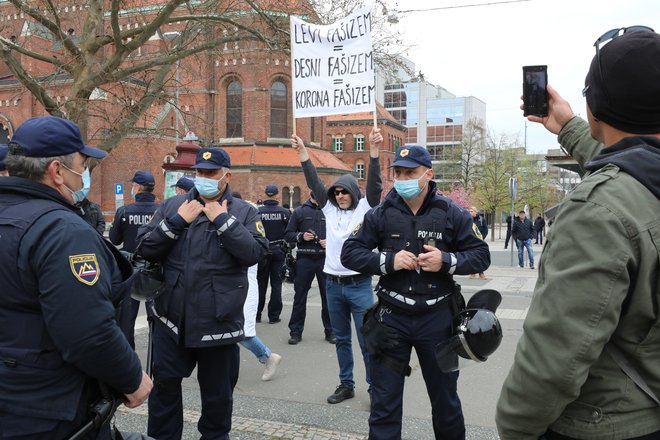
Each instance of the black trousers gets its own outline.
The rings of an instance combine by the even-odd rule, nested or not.
[[[316,277],[319,287],[322,305],[321,310],[321,316],[325,334],[327,336],[333,334],[328,311],[326,295],[326,278],[323,270],[325,258],[312,256],[299,255],[296,262],[296,274],[294,282],[294,298],[291,315],[288,326],[291,335],[295,335],[302,336],[306,315],[307,297],[314,277]]]

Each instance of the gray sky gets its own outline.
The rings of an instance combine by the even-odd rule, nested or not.
[[[610,29],[635,25],[647,25],[660,32],[660,3],[656,0],[532,0],[526,2],[399,14],[400,23],[396,25],[407,43],[413,45],[408,55],[431,83],[441,86],[459,96],[474,96],[487,103],[487,125],[498,134],[504,132],[524,142],[525,120],[519,107],[522,90],[522,65],[548,64],[549,83],[570,103],[575,113],[585,117],[585,101],[581,93],[584,86],[584,79],[595,50],[593,44],[597,38]],[[555,136],[549,133],[541,125],[527,122],[527,151],[544,153],[550,148],[558,148]],[[398,0],[398,11],[419,10],[449,6],[495,2],[500,0]]]

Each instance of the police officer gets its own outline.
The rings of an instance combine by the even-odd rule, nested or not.
[[[259,287],[259,302],[256,320],[261,323],[261,315],[265,306],[266,294],[270,279],[271,293],[268,308],[269,323],[274,324],[281,321],[280,316],[282,309],[282,279],[280,274],[285,258],[285,254],[282,248],[285,233],[291,214],[289,210],[279,206],[277,200],[278,188],[275,184],[266,185],[265,192],[267,198],[262,206],[258,208],[267,237],[270,242],[268,255],[259,262],[257,278]]]
[[[83,219],[95,229],[99,234],[103,235],[105,231],[106,223],[100,207],[98,204],[91,201],[86,197],[79,205]],[[85,191],[86,193],[89,191]]]
[[[8,172],[5,165],[4,161],[8,151],[8,146],[5,144],[0,144],[0,177],[4,176],[8,176]]]
[[[117,209],[113,223],[109,231],[109,240],[116,245],[123,245],[122,249],[127,252],[135,253],[138,243],[136,238],[139,227],[148,224],[159,205],[155,200],[154,190],[155,184],[154,176],[150,172],[138,170],[132,178],[131,194],[135,199],[135,203],[122,206]],[[140,301],[130,298],[129,302],[130,312],[123,316],[127,321],[121,325],[129,328],[129,342],[135,348],[134,337],[134,326],[138,314]]]
[[[489,246],[475,235],[469,213],[455,205],[449,198],[437,195],[430,155],[422,146],[407,146],[399,149],[393,164],[395,180],[394,189],[389,192],[382,204],[367,213],[361,226],[356,229],[342,247],[341,261],[347,268],[369,275],[381,275],[377,288],[378,304],[373,317],[380,324],[395,330],[399,340],[398,344],[387,351],[386,356],[375,357],[371,363],[372,403],[369,421],[371,439],[401,439],[401,426],[404,376],[413,346],[417,354],[431,402],[434,433],[437,439],[462,440],[466,437],[461,405],[457,393],[458,372],[446,374],[441,372],[434,356],[434,346],[451,335],[452,318],[461,306],[452,275],[484,272],[490,264]],[[368,335],[364,334],[365,342],[369,348]]]
[[[181,176],[174,185],[171,185],[171,187],[175,188],[175,192],[177,195],[184,194],[194,187],[194,182],[192,178],[185,176]]]
[[[303,204],[295,209],[289,221],[285,234],[286,241],[297,245],[296,262],[296,274],[294,282],[294,300],[289,325],[290,335],[289,344],[294,345],[301,341],[306,315],[307,296],[315,275],[318,283],[322,306],[321,315],[326,341],[335,344],[336,339],[333,333],[327,308],[326,289],[326,278],[323,272],[325,261],[326,233],[326,221],[322,209],[314,197],[314,193],[310,190],[310,198]]]
[[[229,182],[231,177],[229,156],[222,148],[213,147],[199,149],[196,159],[195,188],[186,194],[174,196],[164,201],[150,223],[139,230],[138,239],[144,239],[137,253],[149,260],[163,262],[164,288],[147,310],[154,321],[153,334],[154,363],[153,368],[155,386],[149,402],[148,433],[159,440],[181,439],[183,426],[181,378],[190,376],[196,365],[202,403],[201,416],[197,426],[204,439],[227,439],[231,429],[232,394],[238,378],[239,366],[239,349],[237,343],[244,339],[243,305],[246,299],[248,287],[247,270],[267,253],[268,243],[257,210],[246,202],[233,197]]]
[[[3,284],[0,300],[0,418],[0,439],[66,439],[90,420],[89,408],[101,395],[98,383],[102,382],[124,396],[128,407],[137,407],[146,400],[151,388],[151,380],[142,370],[139,360],[114,319],[116,306],[121,302],[126,280],[132,271],[128,262],[79,216],[74,205],[82,199],[83,176],[88,174],[86,163],[89,157],[100,159],[106,156],[105,152],[85,145],[77,125],[65,119],[49,116],[29,119],[15,131],[6,161],[11,176],[0,179],[0,278]],[[86,439],[111,439],[110,426],[106,424],[93,430]]]

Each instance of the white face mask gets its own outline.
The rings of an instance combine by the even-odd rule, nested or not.
[[[74,205],[79,203],[83,201],[87,196],[89,192],[91,184],[91,176],[89,170],[89,168],[85,168],[82,174],[75,171],[63,164],[62,165],[63,167],[72,173],[77,175],[82,178],[82,185],[80,189],[75,191],[70,188],[65,184],[63,185],[71,192]]]

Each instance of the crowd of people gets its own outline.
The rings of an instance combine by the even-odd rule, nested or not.
[[[354,326],[366,372],[364,382],[370,398],[369,439],[398,439],[402,437],[403,391],[413,347],[416,352],[431,404],[432,425],[436,439],[464,440],[467,434],[457,387],[459,358],[483,362],[499,345],[501,330],[494,313],[502,298],[496,293],[476,295],[466,305],[454,275],[484,276],[490,264],[486,221],[475,206],[464,209],[438,193],[430,153],[422,146],[404,146],[395,151],[393,188],[382,200],[379,152],[384,138],[377,127],[370,134],[366,194],[362,194],[355,176],[346,173],[327,187],[319,177],[302,139],[294,134],[290,142],[298,154],[311,197],[293,212],[278,203],[278,186],[268,184],[260,207],[243,200],[231,185],[231,157],[220,147],[201,148],[196,155],[194,180],[183,176],[175,185],[177,194],[157,204],[152,173],[138,169],[131,180],[134,203],[118,208],[106,241],[99,209],[87,199],[91,182],[89,159],[102,159],[108,154],[85,144],[76,123],[47,115],[30,119],[17,128],[8,146],[0,146],[0,277],[4,285],[0,301],[0,438],[6,439],[118,439],[110,421],[119,403],[134,408],[149,400],[147,435],[121,432],[122,439],[180,439],[183,431],[183,380],[196,369],[201,399],[201,413],[197,427],[203,438],[227,439],[232,426],[233,394],[239,375],[239,343],[252,352],[264,366],[263,380],[272,380],[282,359],[261,341],[254,330],[265,308],[270,325],[282,321],[282,273],[289,247],[297,247],[293,306],[288,325],[291,346],[303,343],[307,299],[313,279],[318,279],[324,340],[335,345],[339,383],[326,400],[332,405],[354,397],[356,385],[352,344]],[[660,336],[659,332],[660,210],[660,35],[645,26],[609,30],[595,42],[596,52],[585,81],[588,123],[574,115],[570,105],[549,85],[549,115],[527,117],[544,125],[589,173],[562,204],[546,243],[538,280],[513,363],[497,403],[496,422],[501,440],[534,439],[557,440],[585,439],[660,440]],[[160,267],[157,293],[145,304],[150,323],[150,355],[145,370],[135,351],[134,328],[139,305],[130,296],[136,258]],[[517,246],[520,268],[527,250],[530,269],[535,269],[532,240],[543,245],[545,222],[541,215],[532,222],[523,211],[507,219],[506,248],[511,237]]]

